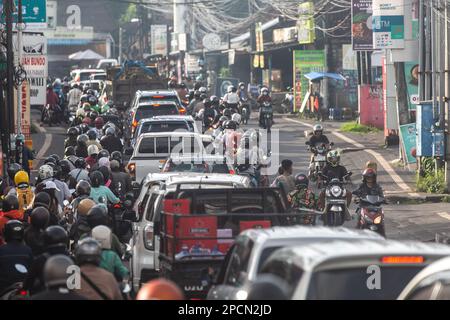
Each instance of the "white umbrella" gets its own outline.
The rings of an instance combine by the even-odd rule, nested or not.
[[[76,52],[68,56],[69,60],[99,60],[104,59],[104,57],[97,53],[89,49],[88,50]]]

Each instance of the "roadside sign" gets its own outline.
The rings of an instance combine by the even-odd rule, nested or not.
[[[416,155],[417,147],[416,126],[415,122],[410,124],[400,126],[400,134],[404,151],[405,156],[406,154],[408,164],[412,164],[417,162],[415,155]]]
[[[47,8],[46,0],[22,0],[22,9],[23,21],[26,26],[25,30],[43,29],[47,27],[47,21],[46,6]],[[18,12],[17,6],[18,4],[18,0],[13,0],[16,8],[13,13],[13,24],[17,23],[18,16],[17,12]],[[4,24],[3,4],[0,4],[2,14],[0,20]]]

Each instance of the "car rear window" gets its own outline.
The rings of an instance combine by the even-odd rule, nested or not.
[[[153,154],[170,154],[173,152],[177,154],[188,153],[198,153],[203,151],[203,147],[199,145],[197,139],[190,137],[169,137],[156,137],[146,138],[141,141],[139,148],[139,153],[144,154],[148,153]]]
[[[137,110],[135,117],[135,120],[138,121],[142,119],[149,118],[156,116],[173,115],[178,115],[179,113],[178,108],[174,105],[170,105],[164,104],[166,105],[156,105],[140,106]]]
[[[139,99],[139,103],[154,102],[163,101],[167,101],[177,103],[175,104],[179,105],[179,101],[177,96],[173,95],[167,95],[161,94],[163,95],[158,95],[142,97]]]
[[[173,132],[178,130],[181,131],[181,130],[191,132],[191,129],[187,122],[182,122],[179,121],[175,122],[166,122],[156,123],[148,122],[143,124],[141,130],[140,129],[140,134],[148,133],[169,132]]]
[[[104,74],[97,74],[93,76],[93,79],[96,80],[101,80],[105,81],[107,78],[108,77]]]
[[[370,289],[368,283],[374,283],[369,277],[374,276],[373,272],[368,272],[368,267],[354,268],[349,268],[323,271],[314,273],[311,280],[307,297],[308,300],[395,300],[406,286],[423,268],[423,266],[413,265],[415,266],[379,266],[380,270],[379,276],[380,284],[380,289],[374,288]]]

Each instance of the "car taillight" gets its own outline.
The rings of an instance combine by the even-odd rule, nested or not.
[[[180,114],[186,114],[186,109],[182,108],[180,108],[179,111]]]
[[[420,264],[424,262],[425,260],[423,256],[386,256],[381,258],[381,262],[387,264]]]
[[[134,120],[132,124],[132,127],[135,128],[138,126],[138,121]]]
[[[235,170],[231,169],[230,171],[229,169],[229,174],[233,175],[236,174]]]
[[[153,250],[154,248],[154,233],[153,226],[149,225],[147,225],[144,229],[144,235],[143,239],[145,248],[149,250]]]
[[[116,204],[114,206],[115,209],[120,209],[122,207],[120,203]]]

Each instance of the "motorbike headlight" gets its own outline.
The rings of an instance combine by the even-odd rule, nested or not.
[[[347,192],[344,188],[343,192],[342,197],[345,197],[347,194]]]
[[[333,186],[331,189],[331,193],[335,198],[336,196],[336,198],[341,196],[342,194],[342,188],[338,186]]]
[[[382,220],[382,216],[379,216],[374,219],[374,224],[381,224]]]
[[[326,196],[329,197],[331,196],[330,190],[328,189],[326,189]]]

